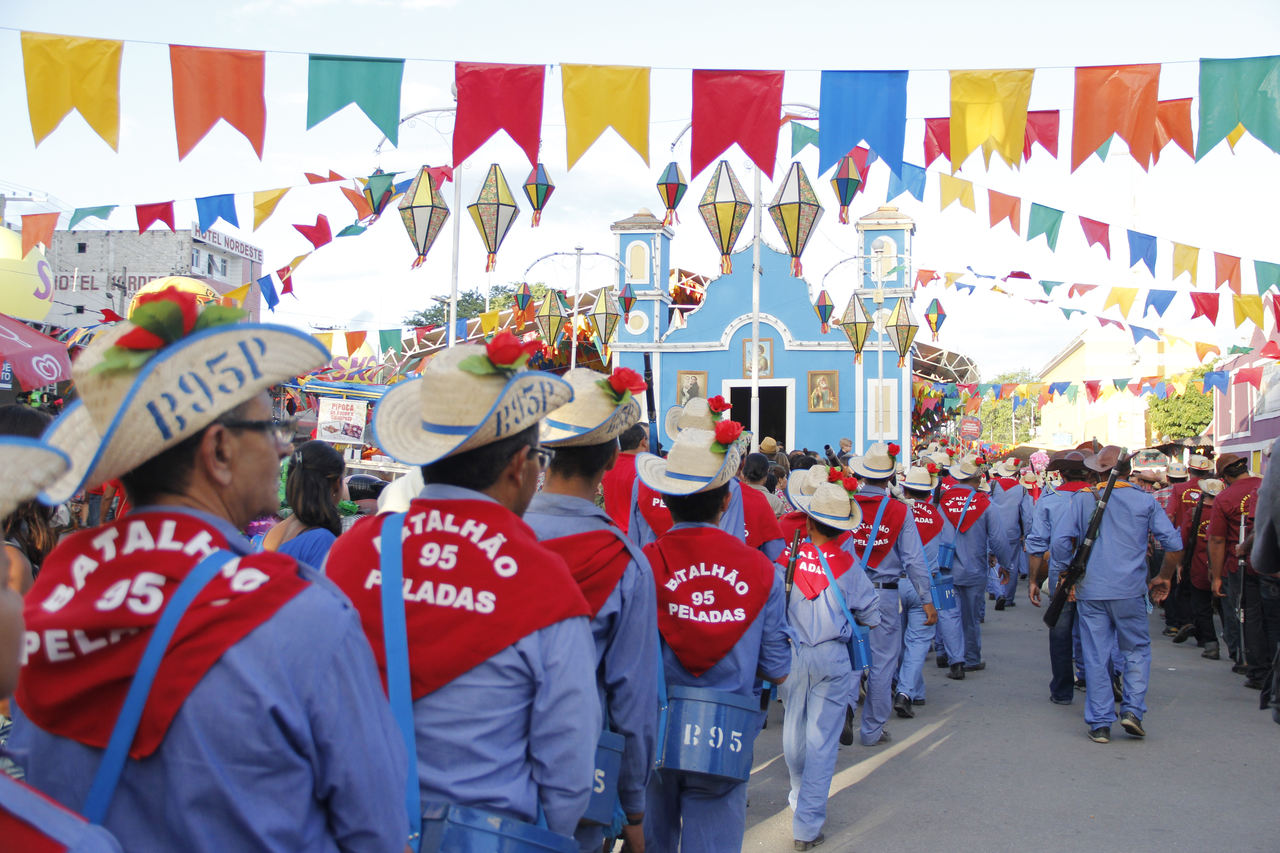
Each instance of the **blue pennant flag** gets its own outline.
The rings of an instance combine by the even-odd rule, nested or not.
[[[1157,240],[1155,236],[1127,230],[1130,253],[1130,268],[1140,261],[1145,264],[1153,276],[1156,260],[1156,244]]]
[[[233,193],[196,199],[198,222],[200,231],[207,231],[220,218],[233,227],[239,227]]]
[[[886,202],[891,201],[907,191],[918,201],[922,201],[926,184],[926,170],[921,167],[907,163],[902,163],[902,175],[891,172],[889,182]]]
[[[276,289],[270,273],[257,280],[261,294],[269,309],[273,311],[280,301]]]
[[[1135,344],[1139,343],[1145,338],[1150,338],[1159,342],[1160,338],[1158,333],[1150,329],[1134,326],[1130,326],[1133,339]]]
[[[967,292],[971,294],[976,290],[976,286],[972,284],[967,284],[959,282],[956,282],[955,285],[956,290],[959,291],[963,289],[967,289]]]
[[[457,318],[455,328],[455,340],[459,342],[465,341],[467,338],[467,326],[468,322],[466,318]]]
[[[1169,306],[1177,291],[1171,290],[1149,290],[1143,312],[1144,318],[1148,310],[1154,306],[1157,316],[1162,316]]]
[[[908,71],[822,71],[820,84],[819,173],[824,173],[862,141],[897,175],[902,172],[907,112]]]
[[[1069,382],[1056,382],[1049,385],[1049,393],[1053,395],[1058,395],[1065,394],[1071,383]]]

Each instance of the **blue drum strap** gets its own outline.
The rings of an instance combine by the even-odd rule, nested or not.
[[[970,492],[965,501],[956,527],[957,539],[961,531],[961,528],[971,502],[976,492]]]
[[[420,848],[422,811],[417,772],[417,754],[410,679],[403,581],[402,527],[406,513],[388,514],[380,527],[381,608],[389,703],[406,748],[408,767],[405,783],[405,801],[409,822],[409,846],[416,853]]]
[[[833,592],[854,636],[860,641],[865,642],[866,637],[861,628],[856,622],[851,612],[831,570],[820,548],[815,544],[814,549],[817,553],[829,583],[829,587]],[[875,530],[878,529],[878,518]],[[871,550],[868,546],[867,553]]]
[[[180,583],[166,605],[152,632],[124,701],[86,799],[82,814],[93,824],[102,824],[112,799],[134,738],[156,673],[175,630],[192,601],[224,565],[239,556],[232,551],[220,550],[203,558]]]
[[[657,680],[659,709],[656,739],[657,748],[656,753],[660,759],[665,742],[668,719],[668,711],[669,703],[666,684],[664,659],[662,651],[663,647],[661,633],[658,631],[657,646]]]
[[[887,494],[882,499],[878,507],[874,522],[868,533],[868,542],[863,555],[859,560],[860,564],[859,568],[865,572],[868,567],[869,561],[883,516],[890,498]],[[856,545],[850,544],[856,557]],[[819,550],[819,556],[821,560],[820,550],[815,545],[815,550]],[[825,560],[823,563],[825,569]]]

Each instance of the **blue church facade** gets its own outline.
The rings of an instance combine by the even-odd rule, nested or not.
[[[759,386],[759,420],[756,440],[769,436],[787,448],[834,446],[842,436],[852,439],[857,454],[876,441],[892,441],[910,448],[913,354],[908,352],[901,367],[887,336],[873,330],[858,362],[852,344],[838,325],[848,310],[838,305],[824,334],[805,280],[791,275],[790,257],[760,243]],[[632,217],[613,224],[620,264],[619,291],[629,284],[638,299],[625,322],[619,325],[613,348],[616,363],[643,372],[644,351],[650,354],[661,444],[668,448],[674,438],[665,433],[663,413],[688,397],[722,395],[733,404],[732,416],[750,427],[752,314],[752,244],[733,255],[733,271],[708,282],[703,302],[673,325],[673,304],[669,288],[671,230],[646,210]],[[862,300],[869,316],[889,317],[898,300],[911,297],[910,240],[915,225],[892,208],[884,208],[859,220],[863,253],[851,260],[844,280],[856,279],[854,297]]]

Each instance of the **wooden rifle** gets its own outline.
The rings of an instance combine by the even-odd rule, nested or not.
[[[1246,538],[1246,525],[1248,517],[1242,501],[1238,533],[1237,552],[1238,592],[1235,610],[1239,626],[1239,640],[1238,644],[1239,656],[1237,663],[1243,666],[1248,666],[1246,654],[1245,631],[1246,616],[1245,609],[1245,578],[1247,557],[1244,552],[1243,545]]]
[[[1104,491],[1096,504],[1084,537],[1077,545],[1070,564],[1060,574],[1057,588],[1043,618],[1044,623],[1051,628],[1055,626],[1074,586],[1083,578],[1092,549],[1097,537],[1105,510],[1118,477],[1118,464],[1110,471]]]
[[[802,534],[802,529],[797,529],[794,534],[789,557],[785,572],[784,580],[785,598],[787,607],[784,609],[789,609],[790,595],[792,589]],[[770,700],[773,694],[773,685],[766,681],[763,685],[760,703],[761,710],[767,712]]]
[[[1198,537],[1204,502],[1205,493],[1200,489],[1198,501],[1192,515],[1190,538],[1190,546],[1184,545],[1184,550],[1181,567],[1182,579],[1189,583],[1191,567]]]

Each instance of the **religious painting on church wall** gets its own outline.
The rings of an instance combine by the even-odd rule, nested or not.
[[[691,399],[695,397],[707,398],[707,391],[708,375],[707,371],[677,371],[677,405],[683,406]]]
[[[837,412],[839,408],[838,371],[807,371],[808,411],[813,412]]]
[[[756,348],[755,359],[758,365],[758,378],[763,379],[773,378],[773,338],[760,338]],[[750,379],[752,375],[752,340],[748,338],[743,341],[743,353],[742,362],[743,378]]]

